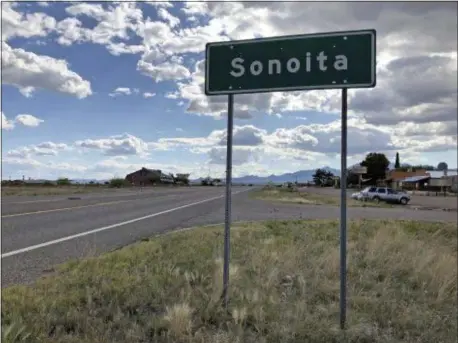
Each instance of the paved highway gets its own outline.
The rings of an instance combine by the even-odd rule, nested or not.
[[[3,197],[2,202],[2,287],[17,283],[28,283],[49,271],[57,264],[73,259],[97,255],[163,232],[198,225],[222,223],[224,219],[224,187],[184,187],[182,188],[145,190],[144,192],[122,191],[111,193],[79,195],[80,200],[70,200],[64,196],[48,197]],[[310,206],[274,203],[251,199],[248,194],[250,188],[234,187],[232,202],[232,220],[237,221],[273,219],[326,218],[339,219],[339,207]],[[435,221],[439,220],[456,222],[456,213],[436,211],[415,211],[402,208],[390,209],[364,208],[348,208],[349,219],[362,218],[391,218]]]

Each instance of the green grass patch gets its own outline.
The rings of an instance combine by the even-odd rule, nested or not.
[[[254,198],[269,201],[275,201],[299,204],[318,205],[340,206],[340,198],[336,196],[322,194],[318,194],[311,192],[298,192],[300,191],[289,189],[276,187],[278,188],[266,188],[253,191],[250,195]],[[347,199],[347,206],[352,207],[367,207],[390,208],[396,207],[394,205],[382,202],[378,203],[372,202],[364,202],[351,199]]]
[[[338,328],[339,299],[339,248],[338,221],[317,221],[275,221],[234,225],[231,233],[232,245],[230,273],[230,313],[224,312],[220,303],[222,274],[223,227],[209,227],[153,238],[101,256],[68,263],[60,266],[54,275],[41,279],[31,286],[13,286],[2,290],[2,342],[63,342],[94,343],[140,342],[213,343],[254,342],[276,343],[281,342],[405,342],[410,343],[457,342],[457,244],[456,225],[445,223],[424,223],[408,221],[368,220],[350,222],[348,236],[348,328],[345,335]]]

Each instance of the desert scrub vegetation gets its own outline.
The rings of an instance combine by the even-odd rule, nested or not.
[[[348,326],[345,333],[340,332],[338,323],[339,301],[339,242],[337,221],[274,221],[233,225],[230,273],[230,308],[228,312],[221,307],[223,227],[209,227],[157,237],[100,256],[67,263],[57,268],[56,273],[28,286],[13,286],[2,290],[2,342],[56,342],[101,343],[134,342],[215,343],[254,342],[258,343],[351,342],[401,342],[406,343],[457,342],[457,225],[445,223],[423,223],[410,221],[364,220],[350,222],[348,236]]]
[[[110,180],[109,185],[110,187],[115,188],[120,188],[130,186],[129,182],[126,180],[122,178],[114,178]]]
[[[1,193],[2,196],[44,196],[55,195],[78,194],[83,194],[87,193],[96,192],[102,190],[103,188],[90,187],[81,185],[79,186],[72,186],[38,185],[28,185],[26,186],[2,186]]]

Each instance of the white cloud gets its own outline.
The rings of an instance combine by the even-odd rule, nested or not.
[[[5,155],[10,158],[17,158],[28,159],[30,160],[33,155],[38,156],[56,156],[62,151],[67,151],[71,149],[68,145],[63,143],[44,142],[37,145],[32,145],[21,147],[16,149],[10,150]]]
[[[70,14],[74,16],[83,15],[94,18],[94,19],[101,20],[107,16],[107,14],[103,8],[101,4],[79,3],[78,4],[72,5],[67,7],[65,11]]]
[[[241,165],[267,159],[274,161],[284,160],[313,161],[339,157],[340,152],[340,119],[326,124],[315,124],[301,125],[291,128],[279,128],[269,132],[251,125],[235,126],[233,136],[233,146],[238,152],[238,164]],[[349,159],[357,159],[370,152],[377,151],[391,155],[398,151],[404,154],[410,154],[421,151],[425,152],[456,149],[456,136],[438,124],[431,128],[442,129],[442,133],[450,135],[448,137],[436,136],[409,137],[412,127],[404,129],[402,136],[398,136],[397,129],[378,127],[356,118],[348,120],[348,153]],[[215,130],[205,137],[188,137],[162,138],[150,145],[156,149],[163,150],[186,149],[195,154],[208,154],[211,163],[219,164],[225,159],[226,130]],[[426,134],[425,129],[421,134]]]
[[[100,150],[105,155],[111,156],[122,155],[135,155],[144,156],[148,154],[149,149],[148,144],[140,138],[134,136],[126,133],[125,134],[112,136],[110,138],[94,139],[90,139],[82,140],[75,142],[75,145],[83,148]]]
[[[380,79],[378,87],[370,91],[356,91],[354,97],[350,102],[349,106],[355,111],[361,112],[369,122],[381,125],[395,125],[402,121],[421,123],[427,123],[433,121],[456,121],[457,103],[456,95],[457,89],[457,59],[452,57],[438,56],[429,56],[425,54],[412,57],[403,57],[395,59],[387,64],[384,70],[379,73]],[[428,82],[411,82],[416,79],[418,74]]]
[[[137,71],[157,82],[175,83],[175,89],[167,89],[166,97],[185,107],[189,114],[224,119],[227,111],[227,96],[205,96],[203,90],[204,74],[203,51],[207,42],[309,32],[334,31],[374,27],[377,31],[378,80],[376,89],[349,90],[349,159],[359,158],[369,151],[381,151],[391,155],[395,150],[410,158],[421,158],[425,152],[456,150],[457,32],[449,29],[457,26],[456,5],[443,3],[377,3],[223,2],[190,2],[179,5],[179,19],[169,2],[146,3],[158,12],[152,19],[141,12],[142,3],[71,3],[65,10],[70,17],[57,21],[44,13],[20,13],[19,6],[3,4],[2,41],[2,82],[17,87],[24,96],[30,97],[39,89],[53,90],[83,98],[92,94],[90,83],[73,71],[65,61],[43,56],[10,46],[5,41],[14,37],[33,38],[51,36],[45,40],[57,39],[59,44],[66,46],[85,42],[102,45],[113,55],[138,54]],[[340,116],[340,90],[241,95],[235,96],[235,118],[248,120],[256,116],[278,116],[276,130],[264,130],[252,125],[235,126],[234,131],[234,156],[239,171],[268,172],[297,164],[303,166],[335,158],[340,150],[340,121],[317,125],[313,123],[318,112]],[[106,155],[123,156],[146,156],[149,149],[163,150],[184,149],[208,157],[207,162],[224,169],[225,153],[225,130],[215,130],[207,136],[195,137],[190,136],[164,138],[149,143],[132,135],[124,135],[92,140],[83,140],[79,143]],[[126,95],[140,93],[136,89],[120,87],[110,95]],[[296,127],[282,127],[282,119],[307,120]],[[20,122],[8,119],[2,114],[2,128],[11,129]],[[142,92],[144,98],[154,97],[155,93]],[[86,27],[88,17],[93,24]]]
[[[12,85],[29,93],[37,89],[41,89],[64,93],[76,96],[81,99],[86,97],[92,94],[90,82],[84,79],[76,73],[68,69],[68,65],[66,61],[61,59],[57,59],[47,56],[42,56],[20,49],[11,48],[8,44],[2,41],[2,83],[8,84]]]
[[[149,2],[145,2],[145,4],[157,7],[162,7],[169,8],[173,7],[172,3],[168,1],[147,1]]]
[[[235,126],[233,133],[233,146],[257,146],[263,144],[264,140],[263,136],[267,135],[267,131],[258,128],[252,125],[246,125],[242,126]],[[220,139],[218,145],[227,145],[227,130],[221,131],[216,131]]]
[[[46,149],[65,150],[69,149],[69,147],[67,144],[61,143],[56,143],[48,141],[46,142],[44,142],[37,145],[38,148]]]
[[[423,3],[313,3],[307,4],[294,2],[286,3],[232,2],[216,3],[187,3],[182,10],[188,15],[203,14],[210,16],[209,24],[213,29],[213,34],[220,34],[224,31],[233,39],[289,34],[304,32],[334,31],[360,28],[360,22],[366,22],[377,29],[378,39],[377,51],[379,66],[378,84],[375,90],[350,91],[350,110],[366,117],[368,121],[377,124],[393,124],[405,121],[455,120],[456,108],[456,32],[446,28],[456,26],[457,19],[455,15],[456,9],[447,4],[430,6]],[[251,112],[258,111],[270,113],[279,113],[291,111],[314,111],[340,113],[340,100],[339,91],[322,91],[262,94],[238,96],[236,102],[243,110]],[[188,111],[200,115],[209,115],[219,118],[226,110],[226,96],[206,97],[203,93],[203,63],[199,62],[189,82],[177,84],[182,100],[188,100]],[[422,79],[422,75],[434,84],[413,81]],[[198,39],[198,31],[204,29],[200,26],[199,30],[194,30],[194,39]],[[383,104],[383,110],[374,107],[379,104]],[[415,37],[423,37],[420,44]],[[372,112],[365,111],[372,106]],[[441,23],[433,27],[434,22]],[[432,57],[433,53],[441,57]]]
[[[145,17],[137,3],[116,3],[105,7],[100,4],[86,3],[71,4],[65,11],[74,17],[66,18],[55,25],[61,45],[84,41],[105,45],[111,54],[134,53],[144,53],[137,64],[137,71],[158,81],[182,81],[177,85],[181,101],[188,101],[188,111],[200,115],[208,115],[221,119],[226,109],[226,97],[206,97],[203,93],[203,63],[198,64],[195,72],[191,74],[180,56],[189,53],[202,53],[206,42],[263,36],[360,28],[359,21],[377,29],[378,39],[379,84],[374,91],[362,90],[349,93],[352,114],[365,115],[367,120],[375,124],[389,124],[401,121],[411,121],[450,118],[450,113],[456,113],[456,100],[449,95],[456,93],[456,32],[447,28],[456,26],[455,8],[450,4],[388,3],[283,3],[231,2],[185,3],[181,10],[186,17],[205,17],[205,24],[185,28],[180,26],[180,21],[168,11],[173,5],[168,2],[156,2],[151,5],[157,8],[158,20],[154,21]],[[338,113],[340,105],[338,91],[306,92],[262,94],[237,96],[236,116],[250,119],[255,111],[279,116],[288,111],[307,110]],[[434,81],[434,87],[425,87],[423,82],[411,83],[417,73],[426,73],[423,77]],[[84,15],[96,20],[97,24],[91,28],[83,28],[78,18]],[[365,111],[368,104],[385,104],[383,111]],[[39,24],[33,35],[44,35],[46,30],[38,28],[47,27],[54,29],[53,24]],[[129,45],[131,35],[138,35],[142,40],[141,44]],[[9,8],[7,14],[12,18],[23,15]],[[26,27],[19,19],[8,19],[17,26]],[[425,101],[418,104],[419,99],[433,99],[427,106]],[[23,89],[23,93],[30,95],[33,88]],[[423,36],[421,42],[417,41],[417,36]],[[38,21],[44,23],[47,19],[43,18]],[[401,67],[402,72],[397,71],[396,67]],[[33,33],[22,33],[27,36]]]
[[[70,17],[60,21],[57,25],[57,31],[60,36],[57,40],[59,44],[69,46],[75,43],[89,42],[105,45],[108,51],[113,55],[118,56],[122,54],[136,54],[144,51],[144,47],[141,45],[129,45],[123,42],[114,42],[113,40],[117,35],[114,33],[109,33],[111,25],[104,22],[104,28],[109,38],[102,39],[102,34],[90,29],[82,27],[81,21],[74,17]],[[97,11],[100,7],[96,7]],[[75,11],[75,7],[71,11]],[[94,11],[94,16],[97,16]],[[85,5],[84,3],[79,5]],[[100,26],[98,26],[100,31]]]
[[[457,121],[441,122],[414,123],[411,122],[403,123],[404,124],[395,127],[392,134],[400,138],[404,137],[409,138],[413,137],[418,138],[426,137],[434,135],[435,136],[456,136],[458,131],[457,125]]]
[[[127,87],[118,87],[111,93],[109,93],[109,96],[114,97],[121,95],[131,95],[132,93],[131,89]]]
[[[25,126],[34,127],[36,127],[40,125],[40,123],[44,122],[44,120],[38,118],[32,115],[28,114],[20,114],[16,116],[15,121]]]
[[[7,156],[2,158],[2,165],[6,166],[29,169],[32,168],[42,167],[43,165],[42,163],[36,160],[30,158],[26,158],[10,156]]]
[[[2,124],[2,129],[7,130],[11,130],[13,129],[15,125],[14,126],[14,121],[10,120],[7,119],[6,115],[5,115],[2,110],[1,114],[2,116],[2,121],[1,126]]]
[[[162,7],[158,9],[158,14],[159,18],[163,19],[163,20],[167,21],[172,28],[178,26],[180,23],[180,19],[170,14],[165,8]]]
[[[144,94],[143,92],[143,97],[146,98],[150,98],[155,96],[156,94],[157,93],[146,92]]]
[[[157,65],[140,60],[137,65],[137,69],[144,75],[148,76],[155,80],[156,82],[167,81],[167,80],[176,81],[184,79],[189,78],[191,74],[188,69],[184,66],[177,62],[168,61]]]
[[[109,52],[114,55],[127,54],[135,54],[143,51],[143,47],[139,45],[128,45],[123,42],[119,42],[119,40],[128,40],[130,30],[136,31],[138,26],[143,20],[143,16],[142,11],[138,8],[136,3],[122,2],[116,5],[112,4],[105,10],[101,4],[80,3],[66,7],[66,12],[74,16],[87,16],[92,18],[97,21],[97,25],[91,29],[81,29],[77,23],[73,24],[76,29],[76,33],[68,32],[71,28],[63,28],[60,32],[65,38],[61,39],[61,42],[65,41],[67,45],[80,41],[87,41],[106,46]]]
[[[19,92],[24,96],[27,98],[28,98],[32,97],[35,90],[35,88],[31,86],[29,86],[25,87],[19,88]]]
[[[85,172],[89,169],[80,163],[57,162],[53,161],[47,162],[42,162],[29,157],[11,157],[7,156],[2,159],[2,165],[10,170],[15,170],[13,178],[21,179],[23,176],[27,178],[38,179],[45,178],[52,179],[56,179],[60,177],[67,177],[74,178],[83,176]],[[9,173],[10,176],[13,173]]]
[[[178,99],[179,95],[179,93],[177,92],[169,92],[165,94],[165,97],[169,99]]]
[[[233,157],[232,162],[234,166],[238,166],[253,162],[258,162],[260,157],[261,150],[257,149],[242,147],[233,147]],[[226,147],[216,147],[209,150],[208,154],[210,159],[208,164],[225,165],[226,163]]]
[[[5,114],[2,111],[2,129],[7,130],[12,130],[15,126],[15,124],[19,124],[30,127],[36,127],[40,125],[44,120],[38,118],[32,115],[28,114],[20,114],[16,116],[14,120],[8,120]]]
[[[268,145],[279,148],[290,148],[327,154],[338,154],[340,151],[340,120],[327,124],[319,124],[301,125],[291,129],[285,129],[281,128],[264,138]],[[365,153],[370,151],[391,150],[395,148],[392,143],[390,134],[371,126],[367,125],[363,128],[358,123],[349,121],[348,130],[348,154],[351,155]]]
[[[15,11],[14,7],[16,7],[13,2],[2,2],[2,41],[6,41],[11,38],[18,37],[30,38],[35,36],[44,37],[56,27],[56,21],[54,18],[42,13],[22,13]]]
[[[65,46],[69,46],[76,42],[77,43],[85,42],[88,38],[89,30],[82,27],[81,21],[76,18],[71,17],[63,20],[58,23],[56,27],[57,31],[60,35],[57,40],[58,43]]]
[[[108,51],[113,55],[118,56],[122,54],[136,54],[141,53],[145,50],[144,46],[140,45],[128,45],[122,42],[118,43],[110,43],[107,47]]]

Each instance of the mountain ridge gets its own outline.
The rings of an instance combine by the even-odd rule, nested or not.
[[[309,170],[301,170],[294,172],[280,174],[278,175],[272,174],[268,176],[248,175],[243,176],[239,177],[233,177],[232,180],[233,183],[242,183],[261,184],[265,184],[269,182],[277,183],[294,182],[302,182],[313,181],[313,175],[317,169],[311,169]],[[339,170],[326,166],[319,169],[324,169],[329,171],[335,175],[339,175],[341,170]],[[191,180],[191,182],[199,182],[204,178],[199,178],[197,179]]]

